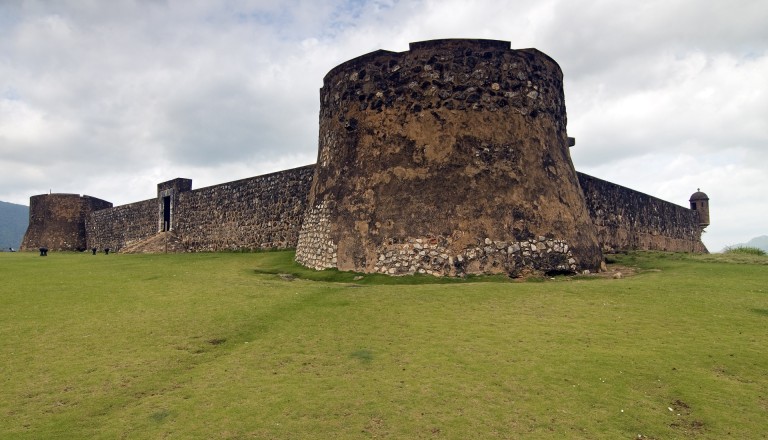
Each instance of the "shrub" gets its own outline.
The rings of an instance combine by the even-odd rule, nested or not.
[[[735,247],[728,247],[722,252],[728,254],[742,254],[751,255],[762,256],[766,255],[766,252],[760,248],[747,246],[737,246]]]

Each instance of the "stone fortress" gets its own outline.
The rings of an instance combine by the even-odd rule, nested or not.
[[[317,164],[193,190],[191,180],[180,178],[158,184],[156,198],[120,206],[93,197],[68,194],[47,194],[30,197],[30,223],[21,249],[32,250],[45,246],[52,250],[110,249],[119,252],[185,252],[296,248],[296,260],[307,267],[399,275],[421,273],[442,276],[503,272],[513,276],[526,272],[562,273],[600,270],[604,252],[628,250],[707,251],[700,238],[709,221],[709,198],[699,190],[690,198],[690,209],[575,171],[568,149],[576,142],[567,136],[562,70],[554,60],[536,49],[511,50],[509,41],[453,39],[411,43],[409,52],[375,51],[339,65],[326,74],[320,96],[319,150]]]

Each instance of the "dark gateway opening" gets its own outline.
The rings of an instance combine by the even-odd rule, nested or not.
[[[167,197],[163,197],[163,231],[169,231],[171,222],[171,200],[170,196],[165,196]]]

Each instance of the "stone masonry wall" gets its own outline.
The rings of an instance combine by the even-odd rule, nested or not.
[[[307,208],[300,232],[298,241],[303,244],[296,249],[296,259],[306,266],[317,270],[321,270],[336,267],[337,259],[337,255],[336,244],[330,235],[331,231],[331,224],[330,213],[327,202],[320,202],[315,206]]]
[[[290,248],[296,246],[302,221],[301,233],[311,246],[298,249],[297,254],[308,266],[320,269],[335,267],[337,256],[335,244],[330,237],[331,225],[327,201],[304,212],[314,165],[180,193],[178,206],[174,216],[174,230],[188,251],[270,248]],[[694,211],[582,173],[577,173],[592,221],[597,228],[601,247],[607,252],[636,249],[693,252],[707,252],[701,240],[697,217]],[[528,260],[548,258],[554,270],[577,270],[569,244],[553,237],[534,236],[524,240],[504,241],[483,237],[456,254],[449,251],[453,236],[436,235],[385,241],[376,255],[373,272],[392,274],[418,273],[456,275],[468,270],[485,270],[503,267],[527,267]],[[159,204],[157,198],[95,211],[86,216],[86,243],[78,247],[119,250],[158,233]],[[46,222],[48,232],[58,229],[62,244],[79,243],[75,230],[81,206],[81,196],[53,197],[44,195],[33,197],[31,205],[31,224]],[[44,227],[30,229],[25,237],[25,243],[39,242]],[[54,218],[73,218],[63,222],[72,227],[62,228]],[[56,204],[39,204],[37,197],[42,201],[57,200]],[[40,243],[26,248],[36,250]]]
[[[511,50],[509,42],[490,40],[436,40],[412,43],[408,52],[376,51],[341,64],[326,74],[321,92],[318,164],[309,200],[310,208],[297,245],[296,260],[309,267],[396,274],[427,273],[438,275],[459,275],[475,273],[515,273],[527,270],[548,271],[597,270],[603,256],[569,155],[562,73],[555,60],[534,49]]]
[[[682,252],[706,253],[707,249],[701,240],[701,231],[698,215],[695,211],[610,182],[606,181],[578,172],[579,179],[592,220],[597,228],[599,240],[604,252],[614,252],[624,250],[656,250]]]
[[[93,212],[86,220],[87,245],[89,249],[94,247],[100,250],[108,248],[114,251],[118,251],[122,248],[153,235],[158,231],[157,199],[151,199]]]
[[[191,252],[295,247],[306,207],[306,202],[314,169],[313,165],[192,190],[183,187],[181,192],[175,192],[174,197],[170,229],[185,250]],[[116,251],[152,237],[164,229],[163,218],[162,187],[161,197],[92,213],[87,226],[89,247],[108,248]]]
[[[30,216],[29,225],[22,243],[21,250],[35,250],[41,247],[46,247],[50,250],[75,251],[86,249],[86,239],[85,220],[91,212],[102,209],[112,207],[111,203],[91,196],[74,194],[44,194],[30,197]]]
[[[306,202],[315,166],[306,166],[289,170],[226,183],[179,194],[178,206],[174,214],[172,229],[189,251],[212,251],[250,249],[281,249],[295,247],[306,207]]]

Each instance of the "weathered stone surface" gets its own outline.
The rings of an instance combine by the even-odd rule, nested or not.
[[[104,249],[108,248],[116,252],[127,246],[131,245],[158,233],[157,199],[150,199],[94,212],[86,218],[86,237],[88,248]]]
[[[161,232],[168,230],[172,231],[175,243],[173,250],[178,251],[182,249],[189,252],[278,248],[279,249],[295,247],[306,208],[306,203],[314,167],[308,166],[193,190],[189,179],[176,179],[158,184],[158,198],[95,212],[89,217],[87,226],[89,247],[108,248],[118,251],[126,247],[134,246]],[[163,200],[166,196],[170,199],[167,207]],[[170,209],[169,217],[165,216],[165,208]]]
[[[451,237],[429,237],[427,238],[408,238],[401,242],[389,242],[380,248],[378,257],[374,265],[374,272],[396,275],[403,275],[419,273],[440,276],[463,276],[473,273],[504,273],[514,276],[530,270],[541,270],[561,272],[575,272],[577,268],[572,253],[567,250],[567,246],[561,240],[553,240],[542,237],[541,241],[533,239],[508,246],[506,242],[494,241],[488,238],[479,242],[475,246],[467,247],[457,254],[452,254]]]
[[[622,250],[654,250],[701,253],[708,252],[701,239],[702,228],[700,224],[699,214],[695,211],[582,173],[577,173],[593,223],[597,229],[600,243],[605,252],[614,252]]]
[[[35,250],[41,247],[46,247],[50,250],[81,251],[87,248],[85,228],[85,220],[91,212],[112,207],[111,203],[91,196],[74,194],[44,194],[30,197],[29,224],[20,249],[24,251]]]
[[[330,267],[368,272],[404,273],[421,270],[443,274],[514,272],[524,266],[540,270],[559,270],[564,262],[541,255],[546,246],[538,237],[569,246],[568,257],[575,260],[575,269],[598,269],[602,256],[568,152],[561,68],[549,57],[534,49],[510,50],[508,42],[483,40],[438,40],[411,44],[411,51],[400,53],[379,51],[354,59],[331,70],[325,78],[321,98],[319,158],[309,204],[326,218],[322,223],[309,214],[308,221],[318,223],[317,230],[309,224],[302,229],[297,249],[297,261],[314,268]],[[391,251],[409,251],[411,241],[424,240],[445,257],[424,255],[417,265],[414,258],[396,257],[391,265],[378,263]],[[503,253],[493,243],[533,244],[528,253],[517,258],[495,258],[486,265],[487,256]]]
[[[307,196],[311,183],[314,167],[303,167],[236,181],[187,192],[180,193],[178,208],[174,216],[174,231],[190,251],[209,251],[251,249],[282,249],[295,247],[306,208]]]

